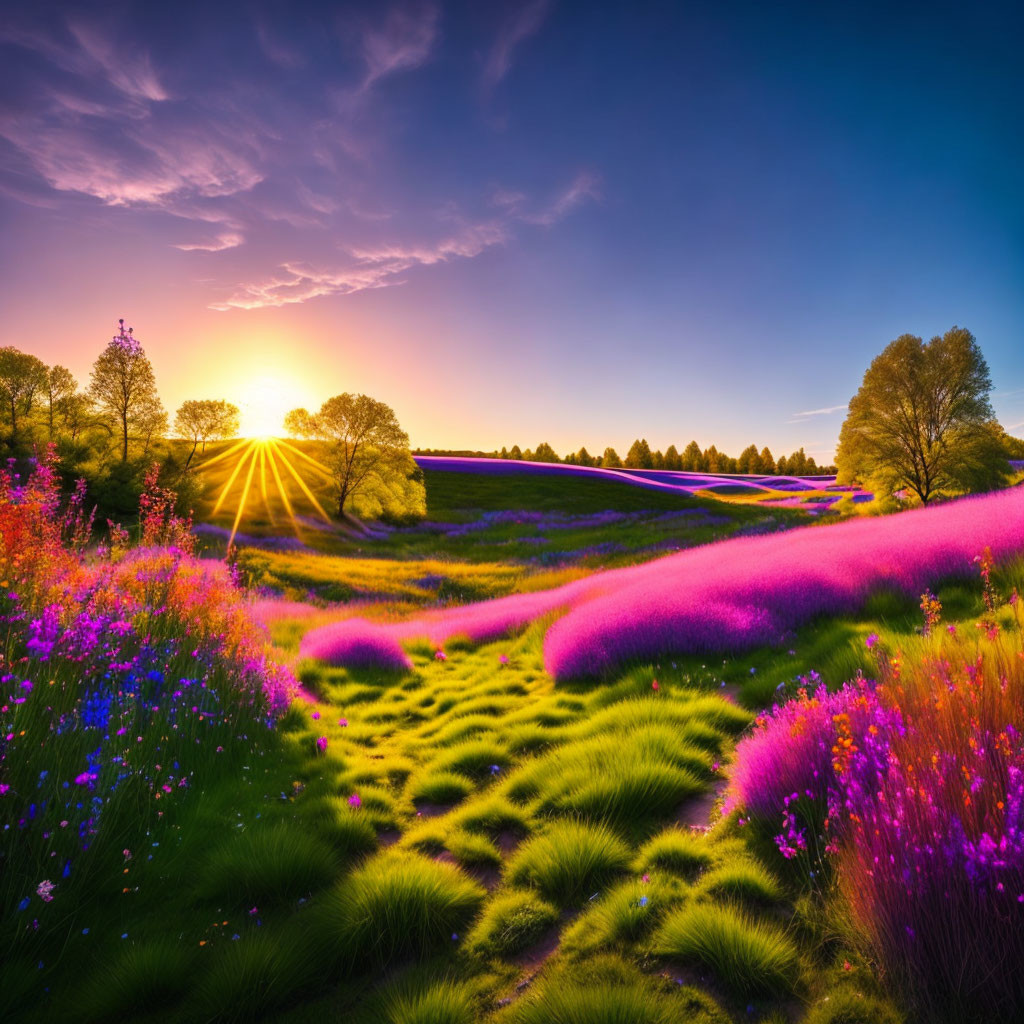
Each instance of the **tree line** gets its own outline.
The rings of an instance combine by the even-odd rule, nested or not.
[[[836,467],[830,465],[818,466],[813,457],[807,455],[802,447],[787,456],[783,455],[776,460],[767,445],[760,449],[752,443],[736,457],[721,452],[714,444],[703,450],[696,441],[691,441],[680,453],[675,445],[671,445],[664,451],[651,449],[647,439],[636,439],[622,459],[613,447],[607,447],[602,455],[593,455],[584,447],[561,458],[548,443],[543,442],[534,449],[521,449],[518,445],[488,452],[419,449],[415,454],[484,457],[598,467],[735,474],[804,476],[836,473]]]
[[[58,365],[49,366],[37,357],[11,346],[0,348],[0,433],[8,457],[17,460],[36,454],[41,446],[53,444],[66,477],[84,477],[102,514],[125,515],[135,512],[144,474],[154,461],[162,463],[186,503],[195,495],[187,472],[198,446],[235,435],[239,426],[239,409],[221,399],[188,400],[178,409],[172,426],[159,396],[153,367],[137,337],[121,319],[118,331],[94,361],[88,383],[83,387],[68,368]],[[185,458],[166,443],[169,433],[193,443]]]

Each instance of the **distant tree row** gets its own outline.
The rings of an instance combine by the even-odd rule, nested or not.
[[[751,444],[737,457],[728,456],[713,445],[703,450],[696,441],[691,441],[681,452],[672,444],[663,452],[659,450],[652,451],[646,439],[636,439],[623,460],[611,446],[601,456],[593,455],[584,447],[561,458],[548,443],[543,442],[534,449],[521,450],[518,445],[490,452],[420,450],[417,454],[436,454],[470,456],[557,463],[595,467],[760,475],[792,475],[799,476],[835,473],[835,466],[820,466],[801,448],[776,460],[769,449]]]

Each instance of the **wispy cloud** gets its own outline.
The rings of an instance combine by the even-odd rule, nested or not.
[[[838,412],[845,411],[848,407],[847,402],[839,405],[797,412],[792,414],[792,418],[786,422],[791,423],[798,423],[813,417],[830,415]]]
[[[495,222],[465,225],[462,230],[431,245],[408,245],[392,244],[349,251],[345,263],[329,267],[293,262],[283,264],[275,274],[264,280],[241,285],[225,300],[211,304],[214,310],[249,309],[300,303],[322,296],[351,294],[359,291],[402,284],[401,274],[413,268],[446,262],[455,258],[473,258],[488,248],[506,241],[506,228]]]
[[[1015,430],[1017,429],[1024,428],[1024,421],[1021,421],[1010,425],[1004,428],[1007,431]]]
[[[516,9],[503,23],[485,60],[482,75],[482,83],[486,92],[490,92],[508,73],[512,67],[515,51],[524,41],[538,32],[547,16],[550,5],[549,0],[533,0]]]
[[[380,24],[367,28],[362,36],[362,51],[366,66],[366,76],[363,83],[364,89],[385,76],[418,68],[429,59],[438,35],[439,10],[433,3],[421,3],[416,5],[392,7]]]
[[[582,172],[549,206],[537,212],[523,212],[520,208],[526,201],[525,194],[503,190],[491,203],[501,208],[493,217],[469,222],[455,210],[447,210],[443,219],[456,225],[431,241],[403,242],[388,241],[372,245],[349,246],[340,265],[313,265],[288,261],[264,279],[238,285],[227,299],[213,303],[210,308],[222,311],[301,303],[321,296],[350,294],[367,289],[404,284],[403,274],[415,268],[432,266],[458,259],[473,259],[489,249],[506,243],[513,237],[516,222],[547,226],[566,216],[584,201],[597,195],[596,177]]]
[[[218,252],[239,246],[244,242],[244,236],[236,233],[224,232],[208,239],[189,243],[177,243],[172,247],[185,251],[195,251]]]
[[[520,214],[520,219],[528,223],[549,226],[561,220],[570,212],[587,201],[601,199],[598,177],[588,172],[581,172],[565,190],[560,193],[550,205],[537,212]]]

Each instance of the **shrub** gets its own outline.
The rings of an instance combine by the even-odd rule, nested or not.
[[[552,824],[544,833],[525,843],[508,864],[507,876],[514,885],[535,887],[547,898],[560,905],[578,904],[628,867],[630,858],[628,849],[617,836],[604,826],[565,821]]]
[[[1019,618],[1012,633],[1000,629],[990,582],[991,562],[982,558],[986,610],[975,636],[963,639],[955,629],[907,643],[910,654],[880,654],[877,685],[849,684],[833,697],[821,693],[775,710],[737,750],[737,793],[759,816],[782,815],[783,830],[775,839],[783,855],[793,857],[818,834],[824,834],[839,893],[855,925],[884,967],[888,981],[922,1016],[941,1021],[983,1021],[1010,1017],[1024,1001],[1024,978],[1014,966],[1024,955],[1024,768],[1024,665]],[[816,752],[809,765],[794,754],[793,722],[801,722],[795,746]],[[1008,610],[1011,624],[1019,613],[1015,597]],[[813,802],[793,798],[813,791]]]
[[[653,946],[658,955],[701,964],[714,971],[722,983],[742,995],[777,994],[792,990],[797,982],[799,963],[795,945],[778,928],[756,920],[730,906],[703,902],[690,904],[670,914],[654,937]]]

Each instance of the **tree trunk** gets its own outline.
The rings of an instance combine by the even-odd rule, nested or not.
[[[122,414],[122,430],[123,434],[122,453],[122,462],[128,462],[128,423],[127,414]]]

